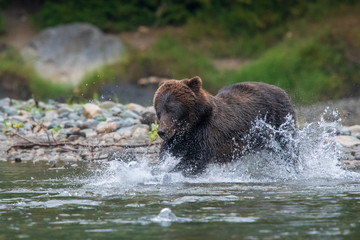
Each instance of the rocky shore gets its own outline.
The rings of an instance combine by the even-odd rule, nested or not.
[[[159,148],[159,140],[150,141],[149,132],[155,120],[155,115],[153,107],[146,107],[136,104],[129,104],[125,105],[109,101],[101,102],[95,101],[85,104],[70,104],[59,103],[51,100],[47,102],[36,102],[32,99],[27,101],[12,100],[6,98],[0,100],[0,160],[4,160],[17,162],[46,160],[52,163],[63,162],[110,160],[120,153],[124,159],[137,157],[145,154],[156,160]]]
[[[18,162],[47,160],[53,167],[59,167],[59,163],[70,163],[78,161],[105,161],[115,159],[118,155],[125,161],[144,156],[156,162],[159,150],[160,140],[150,141],[151,126],[155,119],[154,107],[145,107],[134,103],[124,104],[108,101],[100,102],[96,100],[85,104],[71,104],[61,103],[51,100],[44,102],[36,102],[32,99],[24,101],[5,98],[0,100],[0,160]],[[330,140],[339,143],[343,152],[340,164],[347,168],[360,168],[360,124],[351,126],[339,126],[336,136]],[[304,107],[297,112],[305,112]]]

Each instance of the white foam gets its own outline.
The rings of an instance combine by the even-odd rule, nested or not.
[[[297,136],[293,137],[286,129],[289,125],[284,124],[280,130],[276,130],[261,120],[257,120],[253,129],[255,133],[260,131],[269,131],[273,133],[269,143],[276,151],[264,151],[252,153],[228,164],[218,165],[220,164],[209,165],[205,173],[198,177],[185,177],[180,173],[169,173],[179,160],[169,156],[161,163],[157,165],[150,165],[151,160],[145,156],[137,162],[133,162],[127,163],[119,161],[113,161],[109,162],[101,169],[96,170],[93,176],[84,180],[85,183],[84,188],[97,188],[101,189],[100,194],[109,195],[124,192],[134,192],[134,185],[138,191],[153,189],[148,186],[168,186],[172,184],[195,183],[243,183],[256,182],[263,183],[281,181],[301,180],[310,181],[313,179],[338,179],[359,178],[360,174],[342,169],[339,165],[339,160],[341,153],[339,146],[328,140],[335,135],[337,128],[342,125],[340,121],[327,122],[323,118],[319,121],[303,125],[297,132]],[[299,163],[295,169],[290,166],[286,162],[284,158],[284,151],[275,140],[275,133],[282,133],[292,144],[293,148],[289,148],[285,156],[291,156],[299,154]],[[292,120],[290,117],[288,120],[290,124]]]

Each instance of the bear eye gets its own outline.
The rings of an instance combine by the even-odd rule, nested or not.
[[[158,112],[156,112],[156,115],[158,119],[159,121],[161,117],[161,114]]]

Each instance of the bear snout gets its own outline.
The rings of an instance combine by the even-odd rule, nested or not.
[[[159,136],[164,140],[166,140],[172,138],[175,134],[175,130],[172,128],[167,129],[159,128],[157,131]]]
[[[165,139],[166,134],[165,131],[166,130],[161,129],[160,128],[157,132],[159,136],[163,139]]]

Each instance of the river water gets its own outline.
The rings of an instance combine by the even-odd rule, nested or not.
[[[299,131],[299,137],[301,166],[297,172],[293,171],[283,164],[279,155],[272,153],[258,153],[248,156],[230,164],[210,166],[202,176],[194,178],[187,178],[178,173],[167,173],[176,163],[176,159],[168,158],[163,164],[152,166],[146,156],[137,162],[126,163],[119,161],[91,163],[75,162],[65,164],[65,167],[53,168],[54,163],[43,161],[27,163],[0,162],[0,240],[5,239],[360,239],[360,172],[345,170],[339,166],[338,158],[341,153],[339,147],[328,140],[333,133],[328,123],[313,123]]]

